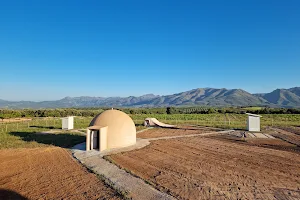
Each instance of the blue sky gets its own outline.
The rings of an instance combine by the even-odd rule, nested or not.
[[[240,88],[253,93],[268,92],[277,88],[287,88],[300,85],[300,1],[265,0],[207,1],[180,1],[172,0],[130,1],[79,1],[75,0],[67,1],[14,1],[0,1],[0,99],[13,100],[52,100],[70,96],[121,96],[140,95],[149,93],[160,94],[170,94],[201,87],[230,88]]]

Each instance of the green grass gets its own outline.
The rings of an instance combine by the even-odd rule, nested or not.
[[[223,128],[232,128],[245,129],[247,122],[247,115],[243,114],[230,114],[173,114],[169,115],[165,114],[153,114],[148,115],[144,114],[136,115],[130,115],[136,124],[142,124],[145,118],[152,117],[156,118],[160,121],[165,123],[177,125],[184,124],[191,124],[196,125],[209,126]],[[262,114],[261,125],[263,128],[267,126],[300,126],[300,115],[294,114]]]
[[[240,109],[245,110],[251,110],[252,111],[261,110],[264,108],[262,107],[244,107]]]
[[[36,128],[29,128],[25,129],[21,129],[17,131],[0,132],[0,149],[13,148],[32,148],[50,146],[56,146],[66,148],[72,147],[77,144],[85,141],[85,136],[80,133],[75,132],[63,131],[55,133],[40,134],[38,133],[50,129]]]
[[[35,118],[31,121],[6,123],[0,123],[0,149],[7,148],[30,148],[50,145],[64,147],[71,147],[81,142],[85,141],[85,136],[71,131],[61,131],[55,134],[36,134],[36,133],[53,129],[61,129],[61,118]],[[143,123],[145,118],[149,117],[153,117],[165,123],[177,125],[183,124],[188,125],[195,125],[208,126],[222,128],[228,128],[245,129],[246,125],[247,115],[243,114],[173,114],[169,115],[165,114],[137,114],[133,115],[130,115],[135,123],[138,131],[144,129]],[[269,126],[300,126],[300,115],[292,114],[262,114],[261,123],[262,128]],[[75,129],[85,129],[89,124],[93,117],[74,117],[74,125]]]

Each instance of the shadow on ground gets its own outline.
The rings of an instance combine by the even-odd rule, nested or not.
[[[25,197],[21,195],[16,192],[10,190],[0,189],[0,199],[15,200],[27,200],[27,198],[25,198]]]
[[[51,129],[55,129],[55,127],[53,126],[37,126],[33,125],[35,126],[29,126],[32,128],[44,128]]]
[[[38,143],[49,145],[52,145],[65,148],[69,148],[72,147],[77,144],[81,143],[85,141],[85,136],[79,134],[73,133],[65,133],[49,134],[51,133],[43,134],[36,133],[18,132],[10,132],[10,134],[19,137],[24,141],[28,142],[32,142],[34,141]]]

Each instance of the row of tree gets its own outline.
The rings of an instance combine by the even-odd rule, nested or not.
[[[104,111],[102,110],[104,109],[81,109],[72,109],[66,108],[68,109],[36,109],[38,110],[32,109],[12,110],[8,109],[4,109],[0,110],[0,119],[12,118],[31,117],[58,117],[75,116],[92,117]]]
[[[244,114],[247,112],[257,114],[300,114],[300,109],[284,108],[266,108],[252,109],[232,107],[230,108],[223,108],[201,107],[191,107],[187,108],[179,107],[169,107],[165,108],[119,108],[117,109],[129,114],[202,114],[223,113],[227,113]],[[26,109],[18,110],[4,109],[0,110],[0,119],[12,118],[29,117],[56,117],[75,116],[92,117],[110,108],[86,108],[82,109],[78,108],[67,108],[65,109]]]

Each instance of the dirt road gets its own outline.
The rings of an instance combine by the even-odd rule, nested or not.
[[[238,143],[228,142],[211,138],[196,137],[153,141],[150,145],[142,149],[138,150],[110,156],[110,158],[120,166],[129,170],[134,174],[146,180],[151,183],[156,187],[180,199],[283,199],[300,199],[300,155],[295,153],[254,146],[245,145]]]
[[[65,149],[54,147],[50,147],[48,148],[20,149],[9,150],[9,149],[0,151],[0,199],[9,199],[9,195],[15,195],[11,192],[6,192],[10,190],[29,199],[120,199],[114,191],[106,185],[93,174],[89,173],[86,169],[73,159],[70,153]]]

